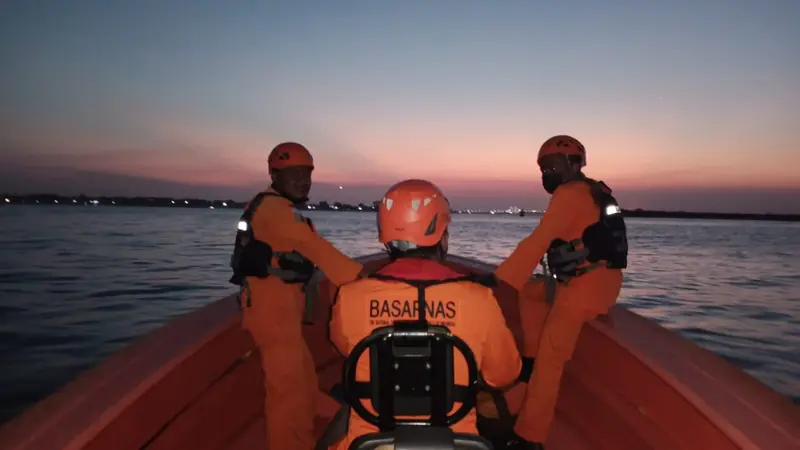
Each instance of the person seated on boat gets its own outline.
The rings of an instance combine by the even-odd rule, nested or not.
[[[491,288],[478,282],[479,278],[449,267],[443,263],[447,253],[451,216],[449,202],[441,191],[429,181],[412,179],[401,182],[391,187],[380,202],[378,210],[378,239],[388,249],[390,262],[366,278],[341,286],[333,307],[330,325],[330,338],[342,354],[348,355],[354,346],[376,328],[398,321],[416,319],[420,289],[414,283],[426,283],[427,320],[433,324],[446,326],[469,345],[474,353],[485,382],[492,386],[506,386],[519,376],[521,362],[515,341]],[[378,430],[352,412],[347,436],[337,448],[346,450],[354,438]],[[473,409],[465,419],[453,426],[453,431],[477,434],[476,415]],[[464,384],[467,380],[466,364],[462,356],[458,356],[455,375],[456,383]],[[356,368],[358,381],[369,381],[369,359],[363,357]],[[485,284],[491,284],[493,277],[483,278]]]
[[[571,358],[584,324],[609,310],[619,296],[623,279],[622,270],[627,267],[627,234],[621,211],[609,188],[602,182],[588,178],[581,172],[586,163],[586,148],[573,137],[561,135],[547,139],[540,148],[537,159],[542,175],[543,188],[553,196],[536,229],[520,243],[508,258],[494,272],[500,284],[505,283],[520,292],[520,320],[524,325],[523,354],[527,368],[532,369],[525,396],[514,427],[507,439],[508,449],[529,449],[542,448],[553,420],[564,365]],[[529,278],[546,253],[549,281],[528,283]]]
[[[315,444],[314,422],[318,385],[315,365],[302,333],[302,319],[305,305],[304,288],[318,266],[335,286],[356,279],[363,269],[362,265],[344,255],[317,233],[311,221],[298,213],[293,207],[308,200],[314,163],[311,153],[299,143],[287,142],[275,147],[267,159],[272,182],[270,187],[256,195],[248,204],[240,219],[231,264],[234,273],[230,281],[241,286],[240,302],[243,310],[243,327],[249,331],[260,350],[266,395],[264,406],[267,425],[267,447],[271,449],[312,449]]]

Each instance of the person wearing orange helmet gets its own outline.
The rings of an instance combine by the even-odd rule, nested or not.
[[[526,368],[519,380],[528,382],[524,400],[513,429],[508,431],[504,444],[510,450],[543,449],[554,414],[564,365],[571,357],[584,324],[609,310],[616,301],[622,286],[622,269],[627,267],[627,233],[621,210],[610,189],[603,182],[590,179],[581,172],[586,163],[586,149],[577,139],[562,134],[549,139],[541,147],[537,157],[544,189],[553,196],[536,229],[520,243],[508,258],[494,271],[498,281],[520,291],[520,319],[525,326],[522,352]],[[527,282],[545,254],[547,258],[546,272],[549,276],[546,282]]]
[[[410,179],[392,186],[380,202],[377,215],[379,240],[389,252],[389,263],[366,278],[341,286],[332,310],[329,337],[342,354],[348,355],[356,344],[378,327],[389,325],[398,320],[412,320],[418,318],[417,311],[421,308],[420,297],[424,295],[426,318],[429,323],[446,326],[469,345],[474,353],[485,382],[492,386],[504,386],[514,381],[520,372],[521,362],[514,339],[490,287],[480,283],[480,279],[450,268],[442,262],[447,254],[451,216],[449,202],[441,191],[429,181]],[[354,438],[378,430],[351,412],[348,434],[337,448],[346,450]],[[465,419],[453,425],[453,431],[477,434],[476,415],[473,410]],[[363,357],[355,368],[358,381],[369,381],[369,360]],[[456,359],[455,382],[461,384],[467,383],[466,362]],[[370,409],[368,401],[364,406]]]
[[[303,338],[301,324],[305,306],[304,290],[318,266],[333,284],[338,285],[357,279],[363,267],[340,252],[330,243],[318,235],[311,220],[299,214],[293,207],[308,201],[314,164],[310,151],[298,143],[286,142],[275,147],[269,155],[268,162],[272,183],[270,187],[256,195],[247,205],[239,221],[231,265],[234,273],[229,282],[241,286],[240,302],[243,312],[243,327],[249,331],[260,350],[264,376],[267,443],[269,449],[312,449],[316,441],[314,431],[315,404],[319,387],[312,356]]]

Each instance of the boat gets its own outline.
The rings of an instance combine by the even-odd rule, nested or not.
[[[263,413],[263,388],[259,357],[250,335],[241,329],[238,302],[232,294],[164,325],[113,355],[0,428],[0,450],[217,449],[266,449]],[[713,353],[618,305],[584,328],[572,360],[566,366],[553,426],[546,446],[547,450],[648,449],[753,449],[786,450],[800,448],[800,408],[786,398]],[[305,337],[313,353],[320,381],[317,429],[322,436],[341,404],[328,393],[341,381],[343,360],[327,338],[327,320],[334,291],[324,279],[318,282],[318,296],[310,317],[314,323],[304,326]],[[514,335],[520,339],[522,331],[515,298],[498,299]],[[446,263],[475,272],[491,272],[495,266],[457,256],[449,256]],[[386,259],[383,253],[358,258],[364,264],[375,268]],[[520,404],[521,389],[512,390],[506,395],[509,405]]]

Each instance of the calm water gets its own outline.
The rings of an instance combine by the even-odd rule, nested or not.
[[[149,208],[11,206],[0,209],[0,422],[7,420],[127,343],[169,320],[233,292],[227,281],[229,254],[238,212],[229,210],[188,210]],[[630,219],[631,255],[621,302],[724,357],[798,402],[800,398],[800,224],[719,221],[647,220]],[[538,222],[534,217],[457,215],[452,226],[451,247],[454,253],[499,263]],[[351,256],[378,251],[374,214],[310,212],[320,232]]]

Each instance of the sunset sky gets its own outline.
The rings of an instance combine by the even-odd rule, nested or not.
[[[389,185],[404,178],[427,178],[439,184],[457,207],[543,207],[546,203],[536,164],[536,149],[551,134],[572,134],[588,148],[588,175],[607,181],[626,208],[800,213],[800,0],[676,0],[656,2],[577,0],[476,0],[164,1],[51,1],[13,0],[0,3],[0,192],[186,196],[245,199],[267,184],[266,155],[275,144],[289,139],[303,143],[313,152],[317,165],[312,200],[364,202],[376,200]]]

